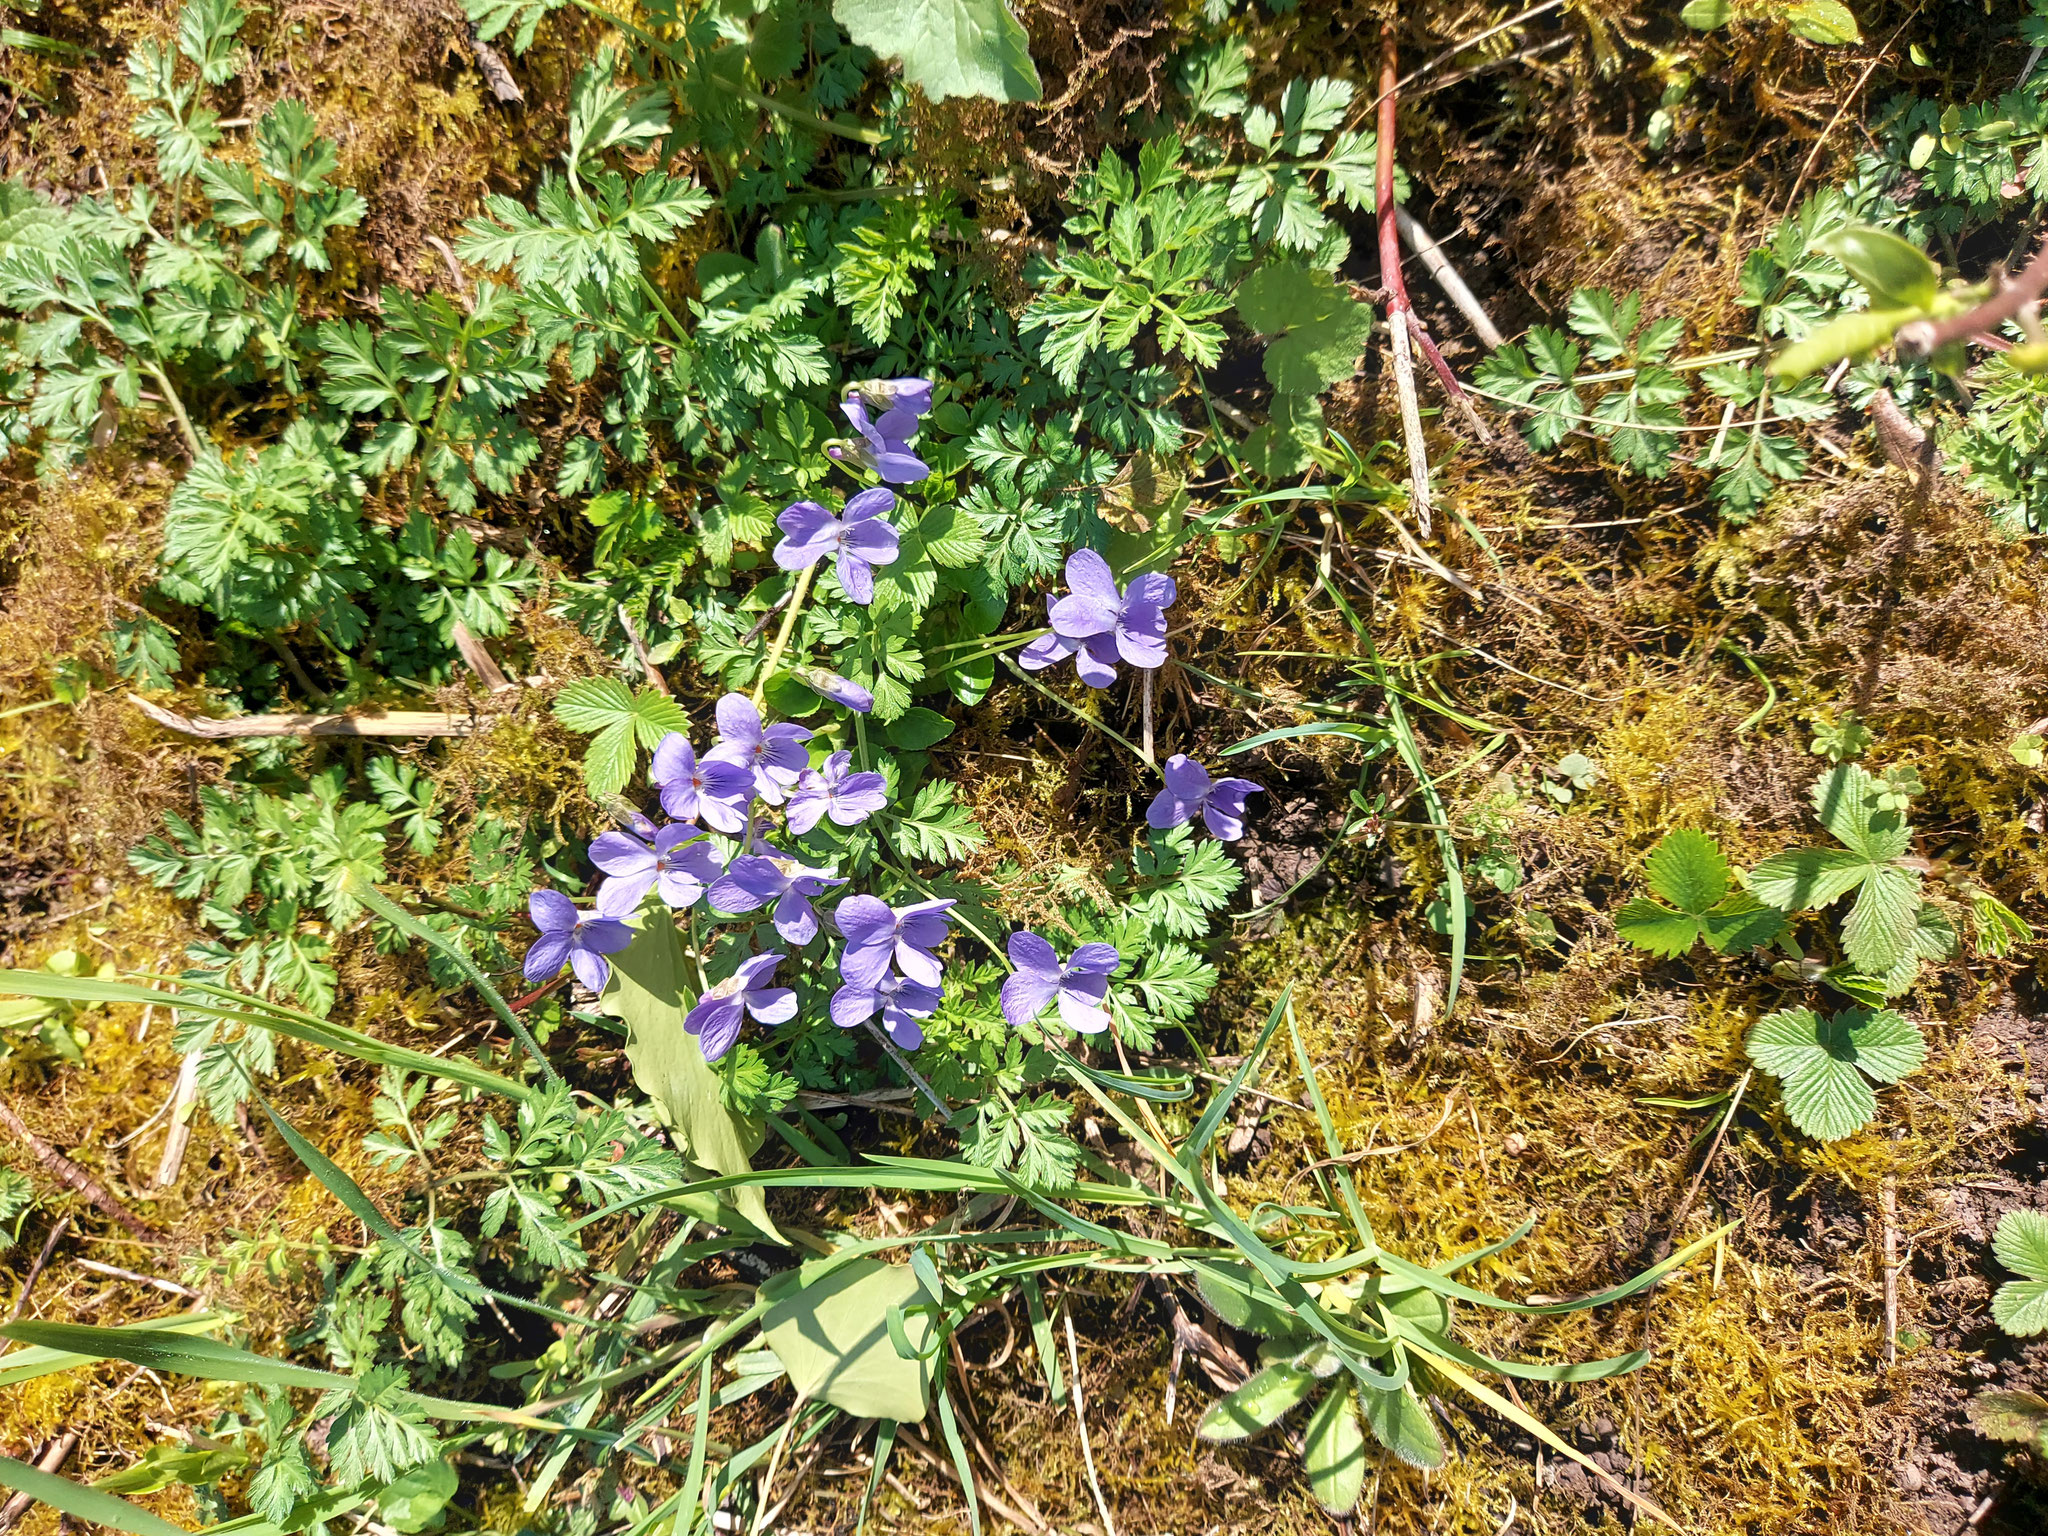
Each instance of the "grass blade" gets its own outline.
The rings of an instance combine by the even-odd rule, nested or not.
[[[0,1486],[24,1493],[72,1518],[133,1536],[194,1536],[190,1531],[165,1520],[125,1498],[86,1486],[6,1456],[0,1456]]]
[[[215,1339],[164,1330],[112,1328],[53,1322],[18,1322],[0,1328],[0,1337],[55,1351],[63,1351],[93,1360],[112,1359],[161,1371],[207,1379],[322,1391],[352,1388],[352,1377],[296,1365],[244,1350]]]

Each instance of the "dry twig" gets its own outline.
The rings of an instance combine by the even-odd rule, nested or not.
[[[187,717],[131,694],[128,700],[150,719],[169,730],[201,739],[228,739],[287,736],[382,737],[427,737],[460,736],[474,733],[484,723],[474,717],[456,716],[443,711],[397,711],[379,714],[303,713],[251,715],[222,719]]]

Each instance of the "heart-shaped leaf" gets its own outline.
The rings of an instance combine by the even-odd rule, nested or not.
[[[792,1385],[807,1398],[827,1402],[854,1417],[917,1423],[925,1418],[935,1366],[932,1357],[933,1322],[923,1305],[932,1299],[910,1268],[870,1258],[857,1258],[803,1282],[769,1309],[762,1319],[763,1340],[787,1370]],[[914,1357],[906,1357],[898,1348],[889,1325],[893,1310]],[[822,1268],[822,1260],[798,1271],[800,1278]]]

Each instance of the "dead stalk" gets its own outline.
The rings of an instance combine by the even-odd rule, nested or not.
[[[1410,476],[1412,506],[1422,537],[1432,533],[1429,470],[1409,345],[1409,319],[1412,307],[1405,289],[1394,199],[1394,159],[1398,98],[1398,51],[1394,24],[1391,20],[1382,24],[1381,95],[1379,102],[1375,185],[1382,287],[1385,295],[1394,374]]]
[[[1071,1400],[1075,1411],[1089,1484],[1104,1528],[1104,1536],[1116,1536],[1116,1529],[1099,1482],[1083,1405],[1085,1394],[1078,1356],[1078,1346],[1069,1308],[1062,1316],[1068,1348],[1071,1382]]]

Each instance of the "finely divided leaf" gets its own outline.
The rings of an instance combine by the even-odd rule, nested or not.
[[[1286,393],[1314,395],[1352,374],[1371,332],[1372,309],[1341,291],[1328,273],[1291,263],[1270,261],[1246,277],[1237,291],[1236,308],[1240,319],[1251,329],[1270,338],[1263,361],[1266,375],[1275,388]]]

